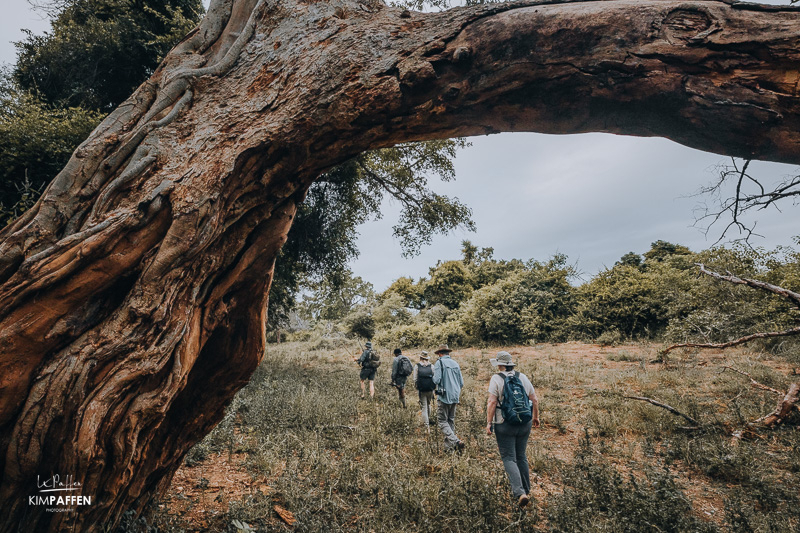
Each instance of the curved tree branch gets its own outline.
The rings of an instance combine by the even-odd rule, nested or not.
[[[729,273],[725,275],[706,269],[705,265],[698,263],[700,272],[716,279],[734,284],[745,285],[777,295],[786,299],[800,310],[800,294],[781,287],[757,280],[746,278],[741,278]],[[675,349],[682,348],[723,349],[744,344],[753,340],[789,336],[800,334],[800,326],[786,330],[773,332],[765,332],[752,334],[724,343],[682,343],[670,345],[659,352],[664,355]]]

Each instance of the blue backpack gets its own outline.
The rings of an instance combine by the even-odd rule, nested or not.
[[[503,397],[500,404],[501,411],[505,422],[514,425],[522,425],[532,420],[532,403],[525,391],[524,387],[519,378],[519,372],[514,372],[513,376],[509,376],[504,373],[498,373],[504,379]]]

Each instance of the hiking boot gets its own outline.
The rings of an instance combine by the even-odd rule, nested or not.
[[[456,449],[458,453],[462,453],[466,446],[464,442],[462,441],[458,441],[455,446],[455,450]]]
[[[519,497],[518,503],[520,508],[522,508],[528,505],[530,501],[530,497],[526,494],[524,494]]]

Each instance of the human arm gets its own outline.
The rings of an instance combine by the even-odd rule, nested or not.
[[[487,435],[492,435],[492,423],[493,423],[498,403],[498,398],[494,393],[490,393],[488,397],[487,406],[487,420],[486,431]]]
[[[528,396],[532,403],[532,427],[540,427],[539,410],[539,405],[538,398],[536,394],[535,390]]]
[[[442,377],[442,370],[440,361],[438,361],[434,364],[433,373],[433,381],[437,386],[440,384]]]

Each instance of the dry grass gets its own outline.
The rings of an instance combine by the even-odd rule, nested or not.
[[[272,347],[251,383],[237,396],[222,424],[190,453],[188,463],[174,479],[171,496],[149,518],[163,531],[235,531],[234,519],[258,531],[281,531],[289,527],[276,514],[276,506],[294,513],[296,531],[489,531],[797,531],[800,526],[800,433],[796,426],[769,431],[749,431],[743,439],[733,439],[730,433],[775,408],[775,395],[750,388],[744,376],[720,369],[726,364],[748,372],[763,383],[783,390],[792,379],[789,363],[744,350],[673,357],[668,366],[653,363],[658,347],[643,345],[607,347],[571,343],[508,348],[539,393],[543,426],[532,434],[528,455],[534,474],[535,505],[523,514],[513,507],[494,440],[484,435],[486,388],[492,371],[487,358],[497,350],[464,349],[453,354],[462,367],[465,386],[457,417],[457,431],[468,447],[462,456],[445,453],[438,430],[425,431],[415,408],[416,391],[409,390],[409,409],[400,409],[393,389],[388,388],[388,362],[378,371],[376,402],[358,400],[358,369],[344,349],[310,350],[302,343]],[[699,420],[707,430],[686,432],[684,420],[652,405],[622,398],[632,394],[661,400]],[[237,472],[211,478],[206,472],[218,472],[221,463]]]

